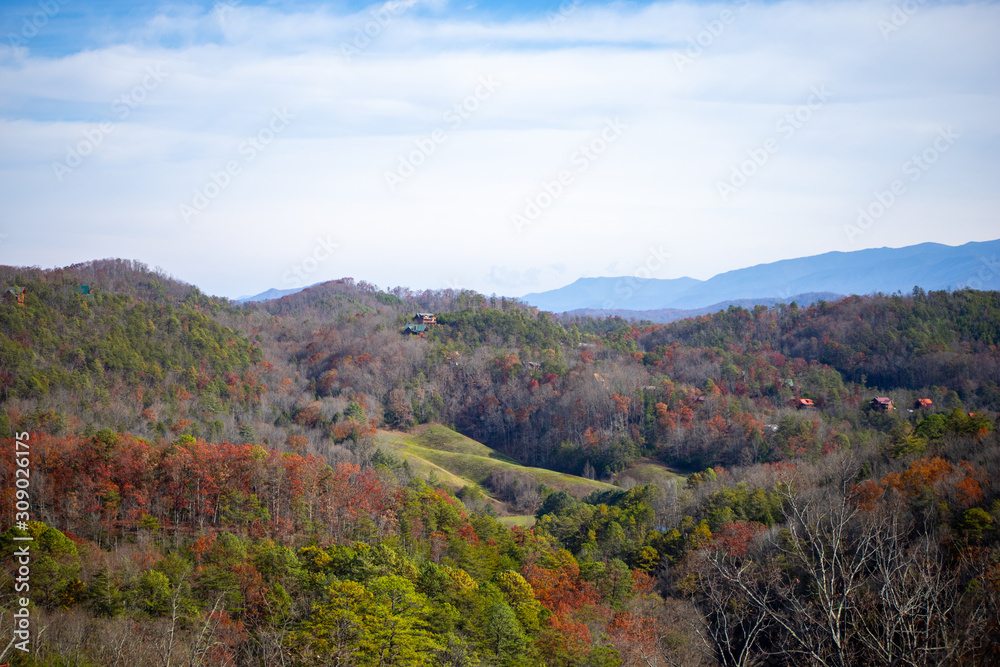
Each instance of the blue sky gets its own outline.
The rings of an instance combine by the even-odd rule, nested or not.
[[[198,42],[222,43],[220,31],[210,29],[193,33],[174,31],[153,34],[146,29],[159,16],[179,18],[210,14],[219,6],[265,9],[284,14],[321,11],[344,15],[361,14],[375,5],[359,0],[341,2],[251,1],[170,3],[158,2],[126,2],[113,0],[96,3],[86,3],[69,0],[36,1],[11,0],[0,7],[0,25],[4,35],[20,33],[25,18],[31,18],[39,11],[52,17],[31,41],[32,53],[37,56],[60,57],[77,51],[103,48],[122,41],[139,41],[147,46],[155,44],[171,47]],[[505,21],[538,18],[574,6],[572,0],[540,0],[535,2],[495,2],[429,3],[412,7],[408,12],[412,16],[435,18],[460,16],[482,21]],[[638,7],[646,3],[633,3],[619,6]],[[584,7],[583,2],[577,2],[575,9]]]
[[[83,3],[76,0],[4,3],[0,13],[0,263],[51,267],[108,256],[137,258],[215,294],[235,296],[351,275],[382,286],[453,287],[515,295],[562,286],[582,276],[708,277],[722,271],[789,257],[933,241],[952,245],[998,238],[1000,147],[996,109],[1000,108],[1000,4],[895,0],[867,2],[464,2],[405,0],[382,2]]]

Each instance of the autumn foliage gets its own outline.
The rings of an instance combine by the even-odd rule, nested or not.
[[[393,497],[371,470],[344,462],[331,467],[316,456],[285,453],[251,444],[211,443],[185,436],[172,443],[155,443],[108,431],[91,438],[57,437],[41,434],[32,435],[34,510],[38,519],[96,540],[135,530],[143,517],[154,517],[161,526],[187,530],[209,526],[245,529],[256,523],[264,526],[273,535],[288,526],[297,531],[323,534],[335,539],[363,533],[384,534],[394,524]],[[12,481],[14,456],[2,458],[0,476]],[[0,493],[0,511],[13,515],[13,493]],[[5,440],[2,446],[12,452],[13,440]]]

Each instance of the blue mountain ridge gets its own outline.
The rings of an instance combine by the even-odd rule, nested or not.
[[[308,287],[300,287],[280,290],[282,289],[272,288],[256,295],[248,296],[241,296],[234,300],[238,303],[257,302],[280,298],[284,296],[297,293]]]
[[[768,305],[768,300],[791,301],[797,295],[823,293],[839,295],[901,292],[909,293],[915,285],[925,290],[954,290],[966,287],[990,290],[1000,289],[999,240],[983,242],[971,242],[960,246],[926,243],[900,248],[878,248],[847,252],[836,251],[809,257],[783,260],[722,273],[703,281],[687,277],[671,279],[641,279],[630,277],[608,277],[582,278],[562,288],[524,295],[521,300],[540,309],[558,313],[583,309],[597,311],[640,311],[662,309],[695,310],[737,301],[758,302]]]

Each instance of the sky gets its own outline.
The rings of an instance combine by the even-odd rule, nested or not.
[[[468,289],[511,296],[557,288],[584,276],[707,277],[720,272],[787,258],[932,241],[949,245],[1000,238],[1000,3],[929,0],[669,2],[508,2],[405,0],[382,2],[83,2],[79,0],[14,0],[0,7],[0,264],[51,267],[108,257],[135,258],[215,295],[234,297],[350,276],[384,287]]]

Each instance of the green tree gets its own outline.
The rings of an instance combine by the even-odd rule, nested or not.
[[[155,570],[147,570],[141,574],[134,592],[137,607],[151,616],[161,616],[169,611],[171,595],[171,587],[169,578],[162,572]]]
[[[345,409],[344,414],[345,418],[353,420],[360,424],[366,424],[366,419],[365,412],[361,405],[355,401],[351,401]]]
[[[290,643],[302,665],[352,665],[386,667],[430,664],[434,654],[443,647],[439,638],[428,629],[428,615],[432,611],[425,597],[416,591],[409,580],[396,576],[374,578],[368,586],[349,581],[332,583],[326,590],[328,601],[315,604],[312,614],[290,638]]]
[[[363,644],[368,660],[368,664],[388,667],[394,665],[430,665],[434,652],[442,648],[441,641],[428,630],[427,616],[430,611],[426,598],[414,590],[413,583],[406,579],[396,576],[374,578],[369,587],[373,600],[367,614],[368,632]]]
[[[372,605],[372,596],[364,586],[354,581],[333,582],[326,590],[328,601],[315,604],[310,616],[299,629],[290,635],[289,643],[301,665],[332,665],[345,666],[361,664],[359,650],[368,633],[364,613]]]
[[[507,665],[522,653],[527,645],[527,640],[514,612],[508,604],[500,602],[493,605],[486,612],[486,637],[492,651]]]
[[[101,570],[92,577],[87,589],[87,593],[89,600],[89,605],[96,615],[112,618],[121,614],[125,611],[125,598],[114,578],[105,570]]]
[[[539,628],[539,615],[542,611],[541,606],[536,599],[533,588],[519,573],[512,571],[507,571],[494,576],[494,583],[504,595],[508,604],[515,613],[517,619],[523,629],[529,632],[537,632]]]
[[[70,587],[75,588],[81,565],[80,558],[75,544],[60,531],[42,522],[29,522],[26,530],[15,527],[9,529],[0,536],[0,558],[9,563],[13,560],[14,550],[28,542],[15,541],[15,537],[30,537],[33,541],[31,552],[31,590],[33,602],[50,609],[65,603],[68,598],[62,594]]]
[[[934,440],[943,437],[947,430],[947,423],[946,419],[943,415],[935,414],[930,415],[919,423],[916,428],[916,435],[928,439]]]

